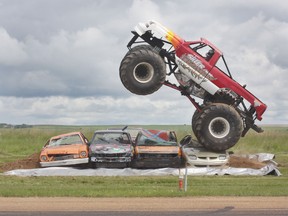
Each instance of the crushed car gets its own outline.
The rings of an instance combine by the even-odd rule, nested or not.
[[[133,156],[133,145],[131,137],[129,133],[124,130],[110,129],[108,130],[99,130],[95,131],[92,139],[89,145],[89,152],[90,162],[92,166],[96,168],[99,167],[108,167],[106,168],[115,167],[129,167]]]
[[[185,157],[186,166],[193,167],[222,167],[228,164],[229,160],[229,154],[227,151],[215,152],[207,150],[204,146],[200,144],[197,140],[193,139],[191,135],[185,135],[180,142],[180,143],[182,150],[184,159]]]
[[[227,164],[229,159],[229,155],[228,152],[224,151],[220,152],[213,152],[208,150],[202,146],[203,147],[195,147],[188,145],[186,145],[182,147],[183,155],[185,158],[187,162],[186,162],[188,166],[201,167],[216,167],[223,166]]]
[[[43,167],[64,166],[68,166],[82,164],[86,164],[89,162],[88,153],[88,146],[89,140],[80,132],[70,132],[72,133],[63,134],[51,137],[44,146],[40,153],[40,166]]]
[[[138,134],[136,138],[134,149],[134,156],[132,164],[132,168],[159,168],[170,167],[179,168],[183,164],[183,160],[182,153],[180,146],[177,141],[177,137],[175,131],[157,130],[150,130],[142,129]]]

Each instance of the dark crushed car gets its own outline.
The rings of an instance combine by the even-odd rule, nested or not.
[[[115,167],[126,167],[130,166],[133,154],[133,147],[131,137],[129,133],[123,130],[116,130],[101,130],[95,131],[94,135],[89,145],[89,152],[90,162],[92,166],[97,167],[108,167],[106,168]]]

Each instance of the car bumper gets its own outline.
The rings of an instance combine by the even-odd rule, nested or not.
[[[150,158],[145,158],[137,159],[133,160],[132,165],[133,167],[138,168],[161,168],[170,167],[177,168],[181,166],[181,162],[182,162],[181,158],[177,157],[178,158],[169,158],[165,159],[161,158],[162,159]]]
[[[129,157],[93,157],[93,155],[90,159],[91,162],[95,162],[99,163],[103,162],[104,163],[127,163],[131,162],[131,158]]]
[[[228,163],[228,156],[227,158],[222,160],[218,158],[214,159],[209,159],[209,157],[202,159],[198,158],[194,159],[194,157],[189,157],[189,155],[185,155],[186,163],[193,166],[193,165],[196,166],[220,166],[224,165]]]
[[[77,159],[71,159],[56,161],[44,162],[40,162],[40,166],[43,167],[49,167],[62,166],[75,165],[80,164],[84,164],[89,162],[89,158],[81,158]]]
[[[203,152],[202,148],[184,148],[183,151],[183,155],[185,159],[187,164],[193,166],[203,167],[208,166],[221,166],[227,164],[229,159],[229,156],[226,151],[221,153],[217,153],[211,152],[204,150]]]
[[[189,160],[188,158],[187,163],[188,164],[193,166],[200,166],[198,167],[203,166],[201,167],[208,166],[221,166],[227,164],[228,161],[227,160],[221,161],[214,161],[198,160]]]

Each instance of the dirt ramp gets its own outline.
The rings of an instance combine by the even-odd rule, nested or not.
[[[0,166],[0,171],[5,172],[10,170],[21,169],[29,169],[38,168],[40,167],[39,162],[39,154],[41,153],[37,152],[39,153],[34,153],[26,158],[18,160],[11,162],[5,163],[1,165]]]

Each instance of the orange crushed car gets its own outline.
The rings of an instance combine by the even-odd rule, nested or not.
[[[63,166],[80,164],[84,164],[89,162],[88,153],[88,146],[89,140],[80,132],[70,132],[72,133],[63,134],[56,136],[50,138],[44,146],[40,154],[40,166],[42,167]]]
[[[177,141],[177,137],[175,131],[157,130],[148,130],[142,129],[138,134],[136,138],[135,145],[134,157],[133,161],[132,166],[136,168],[153,168],[174,167],[180,167],[183,161],[182,153],[181,148]]]

